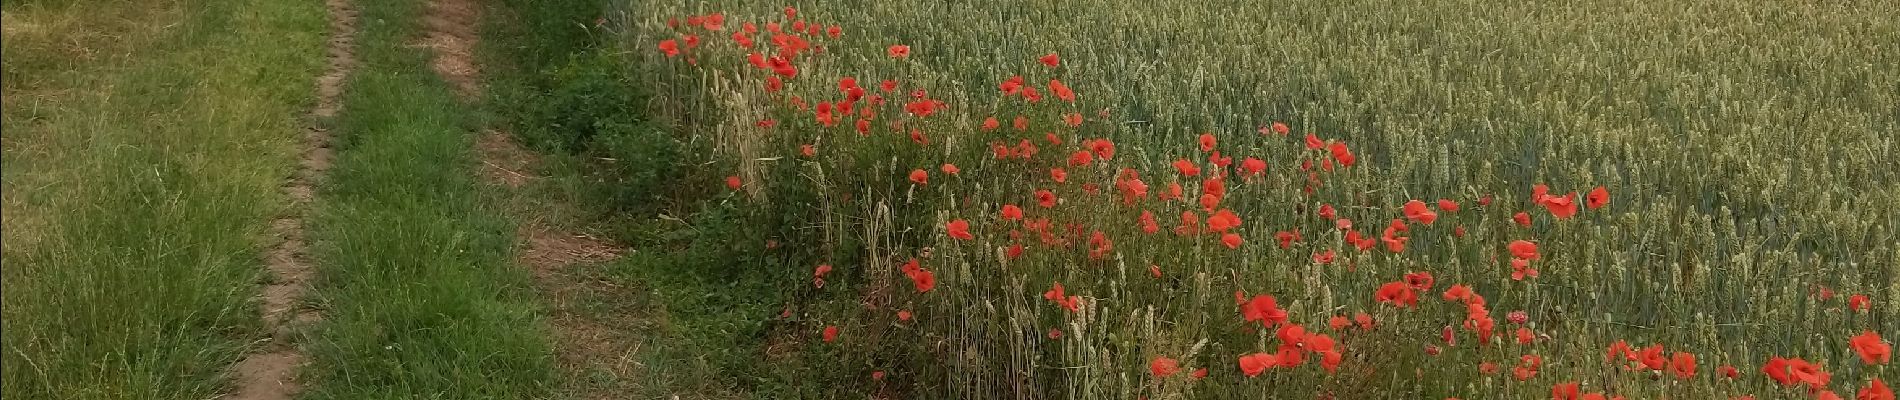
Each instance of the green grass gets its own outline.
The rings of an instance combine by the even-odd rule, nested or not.
[[[315,292],[327,316],[313,337],[310,399],[410,398],[535,398],[547,395],[551,380],[551,352],[525,270],[512,266],[513,228],[475,177],[471,133],[478,122],[472,105],[460,104],[448,87],[425,64],[430,54],[408,46],[418,33],[422,1],[362,2],[362,23],[357,55],[362,62],[348,83],[338,128],[338,160],[319,196],[322,204],[313,226],[320,281]]]
[[[296,145],[320,65],[325,15],[320,3],[263,1],[147,2],[104,1],[8,2],[0,10],[5,15],[4,102],[4,242],[3,261],[4,376],[0,378],[0,398],[208,398],[225,391],[223,373],[254,341],[263,338],[252,299],[259,287],[267,221],[287,204],[277,188],[294,165]]]

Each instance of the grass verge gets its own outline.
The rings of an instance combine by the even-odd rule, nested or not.
[[[0,117],[4,138],[4,247],[0,283],[4,288],[0,398],[211,398],[224,390],[224,373],[252,341],[262,338],[252,300],[259,286],[263,230],[287,202],[276,188],[293,167],[302,111],[312,98],[312,79],[320,66],[325,14],[320,3],[251,0],[141,3],[102,1],[12,1],[4,5],[4,117]]]
[[[472,107],[457,102],[449,87],[427,67],[427,54],[408,45],[416,37],[423,5],[420,1],[361,2],[364,25],[357,54],[362,62],[348,86],[339,127],[337,163],[320,197],[324,200],[314,226],[321,281],[315,290],[328,311],[312,345],[314,375],[311,399],[406,398],[535,398],[545,396],[550,376],[550,352],[524,272],[510,266],[513,226],[496,211],[472,172]]]

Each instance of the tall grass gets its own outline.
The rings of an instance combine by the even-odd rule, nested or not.
[[[336,166],[331,170],[313,226],[319,281],[315,293],[326,313],[312,340],[311,397],[321,399],[401,398],[536,398],[548,394],[552,356],[524,270],[511,264],[514,228],[475,179],[472,139],[476,121],[470,104],[463,104],[426,65],[431,54],[411,48],[422,22],[423,1],[360,2],[363,22],[357,53],[360,63],[347,86],[338,127]]]
[[[3,285],[4,350],[0,398],[210,398],[223,391],[223,374],[252,341],[263,338],[252,299],[259,287],[266,222],[287,203],[276,188],[292,169],[303,109],[308,106],[324,31],[321,4],[260,1],[135,3],[112,1],[8,2],[4,7],[4,113],[0,125],[5,133]]]
[[[706,157],[743,183],[732,199],[766,210],[752,224],[783,244],[789,257],[838,268],[826,286],[814,289],[809,272],[786,283],[808,301],[791,318],[813,341],[796,364],[834,386],[809,386],[808,397],[895,391],[930,397],[1114,398],[1335,396],[1341,398],[1541,395],[1564,380],[1633,397],[1802,396],[1755,375],[1731,383],[1709,376],[1718,364],[1753,371],[1772,355],[1824,361],[1844,394],[1889,370],[1859,366],[1845,340],[1865,329],[1895,335],[1900,239],[1894,132],[1900,124],[1900,23],[1870,15],[1891,15],[1895,5],[1596,1],[1561,6],[1448,1],[1396,5],[1371,2],[830,2],[799,8],[799,19],[844,28],[841,39],[810,38],[825,50],[798,58],[799,74],[777,95],[762,90],[770,71],[752,68],[728,35],[746,22],[793,24],[776,6],[721,7],[632,1],[617,21],[627,52],[661,96],[647,111],[715,150]],[[1260,178],[1229,177],[1227,207],[1243,217],[1241,249],[1224,249],[1209,235],[1141,234],[1135,216],[1150,210],[1170,229],[1183,210],[1208,215],[1189,201],[1122,205],[1113,194],[1119,168],[1135,168],[1155,192],[1177,182],[1196,195],[1204,179],[1176,175],[1169,163],[1182,158],[1211,169],[1194,138],[1213,133],[1224,156],[1263,158],[1271,168]],[[1246,379],[1235,369],[1237,356],[1274,349],[1273,330],[1249,327],[1230,302],[1234,291],[1278,296],[1298,324],[1320,329],[1331,316],[1366,312],[1380,323],[1370,332],[1334,332],[1349,352],[1338,374],[1308,368]],[[1435,298],[1450,283],[1471,284],[1497,312],[1527,310],[1526,329],[1552,337],[1529,345],[1473,346],[1468,331],[1455,348],[1435,340],[1442,327],[1460,325],[1461,309]],[[1457,200],[1464,208],[1427,227],[1413,222],[1407,251],[1353,250],[1315,209],[1329,204],[1371,237],[1411,200]],[[1677,382],[1604,364],[1604,348],[1618,339],[1698,354],[1703,374]],[[868,137],[850,131],[854,117],[826,128],[792,101],[835,102],[844,76],[887,98]],[[1548,184],[1559,193],[1605,186],[1613,193],[1610,206],[1561,222],[1528,201],[1533,184]],[[1373,289],[1415,270],[1439,277],[1422,310],[1399,310],[1373,302]],[[1080,101],[1027,103],[997,93],[997,84],[1014,74],[1039,87],[1053,77],[1078,90]],[[1092,138],[1110,139],[1120,149],[1114,161],[1069,168],[1070,184],[1051,182],[1047,171]],[[1299,167],[1334,158],[1300,145],[1308,132],[1351,145],[1360,164],[1323,173]],[[1046,243],[1027,227],[995,218],[1001,204],[1018,204],[1053,222],[1072,246]],[[1543,250],[1538,279],[1513,280],[1505,242],[1536,240]],[[1148,377],[1145,366],[1161,355],[1213,371],[1206,381]],[[1483,361],[1511,367],[1525,353],[1552,361],[1529,382],[1478,372]],[[942,281],[935,290],[917,294],[894,268],[915,256]],[[951,107],[938,117],[907,117],[899,106],[918,88]],[[1077,313],[1061,311],[1038,296],[1055,281],[1088,300]],[[988,146],[1025,140],[1044,148],[1029,162],[994,160]],[[729,16],[722,32],[667,21],[715,12]],[[701,45],[669,58],[655,44],[696,33]],[[1086,255],[1090,232],[1101,232],[1116,244],[1104,258]],[[1052,210],[1032,207],[1035,189],[1053,189],[1065,202]],[[969,219],[975,240],[948,239],[944,222]],[[1872,296],[1872,310],[1850,313],[1841,300],[1850,293]],[[1292,126],[1292,136],[1255,133],[1275,120]],[[1012,244],[1028,244],[1028,256],[1010,261],[998,254]],[[840,342],[818,343],[817,330],[841,326]],[[915,54],[899,60],[883,55],[894,44],[909,45]],[[1038,66],[1036,57],[1060,52],[1061,68]],[[913,168],[930,173],[928,185],[904,181]],[[1302,233],[1287,249],[1274,242],[1278,232]],[[1069,112],[1088,120],[1075,129],[1056,122]],[[878,93],[876,82],[898,79],[900,92]],[[1311,256],[1337,250],[1342,258],[1321,266]],[[1019,114],[1033,122],[1026,132],[1006,127]],[[977,121],[1001,118],[1006,128],[982,131]],[[1099,184],[1107,196],[1086,195],[1079,182]],[[1534,216],[1529,228],[1511,222],[1519,210]],[[937,172],[943,162],[962,167],[957,177]],[[1448,347],[1440,356],[1423,353],[1425,343]],[[915,321],[895,320],[896,309],[915,311]],[[817,157],[798,156],[804,144],[817,145]],[[906,136],[913,129],[930,139],[925,146]],[[893,372],[883,381],[865,380],[875,370]],[[769,32],[752,36],[770,53]],[[1064,144],[1042,141],[1052,131]]]

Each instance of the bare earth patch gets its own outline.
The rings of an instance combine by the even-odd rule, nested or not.
[[[304,390],[297,373],[308,357],[293,341],[295,332],[322,318],[318,311],[298,305],[308,291],[314,274],[307,250],[304,213],[313,199],[315,184],[331,166],[333,160],[332,135],[316,121],[335,117],[340,108],[343,83],[356,63],[352,47],[356,30],[357,12],[347,0],[326,0],[332,33],[328,42],[326,72],[317,79],[317,104],[311,111],[298,168],[282,189],[292,201],[291,213],[272,221],[271,233],[281,240],[268,252],[266,266],[274,279],[261,290],[261,319],[271,335],[267,342],[234,366],[236,390],[228,397],[243,400],[292,399]]]

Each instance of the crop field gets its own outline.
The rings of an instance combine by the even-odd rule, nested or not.
[[[1583,1],[1561,3],[1183,0],[703,2],[644,0],[162,0],[22,0],[1,4],[0,183],[1,397],[24,399],[1658,399],[1894,399],[1893,346],[1900,328],[1900,2]]]
[[[1462,1],[1348,2],[830,2],[793,7],[632,1],[604,22],[656,92],[646,108],[728,179],[730,201],[758,209],[782,262],[762,271],[799,287],[781,318],[798,337],[796,364],[833,385],[806,393],[812,397],[1099,398],[1533,398],[1567,391],[1634,398],[1845,398],[1896,374],[1865,332],[1894,333],[1900,262],[1899,164],[1900,30],[1892,3],[1821,4],[1597,1],[1552,5]]]

